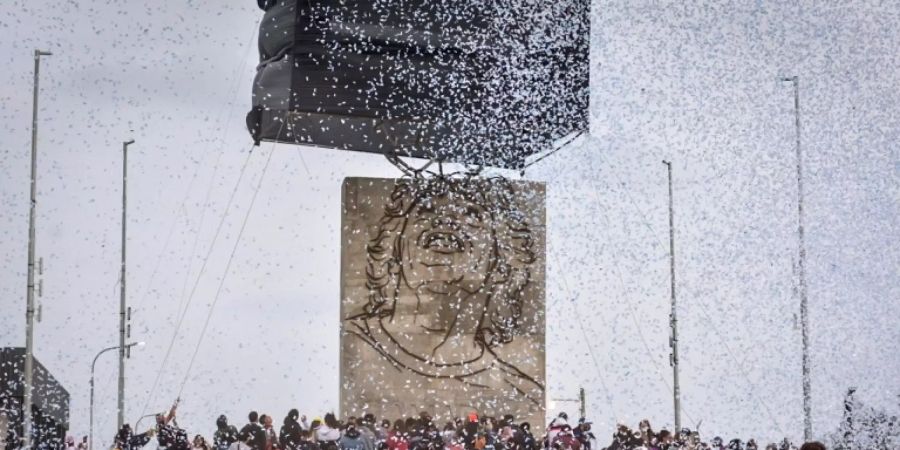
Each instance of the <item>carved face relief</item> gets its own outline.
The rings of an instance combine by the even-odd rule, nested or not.
[[[392,180],[361,179],[345,190],[344,227],[345,248],[342,281],[342,374],[342,403],[350,410],[397,402],[399,410],[432,400],[446,406],[449,413],[485,409],[502,400],[524,416],[543,417],[544,393],[544,366],[543,268],[538,262],[543,253],[543,191],[540,186],[501,179],[435,177]],[[465,395],[475,388],[478,395]]]

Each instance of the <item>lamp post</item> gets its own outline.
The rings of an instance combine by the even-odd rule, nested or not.
[[[41,57],[53,55],[48,51],[34,50],[33,118],[32,129],[31,164],[29,227],[27,284],[26,303],[26,334],[23,397],[23,449],[30,450],[32,445],[32,411],[33,355],[34,304],[34,296],[35,284],[34,280],[35,264],[35,235],[36,201],[38,118],[39,71]]]
[[[95,365],[99,357],[104,353],[114,350],[118,350],[123,347],[118,345],[117,346],[113,346],[102,349],[94,358],[91,365],[90,390],[89,421],[89,432],[88,449],[92,450],[93,438],[93,417],[94,395],[94,379]],[[135,343],[131,343],[124,346],[128,349],[135,346],[143,346],[145,342],[139,342]]]
[[[804,213],[803,156],[801,144],[801,136],[799,76],[784,77],[781,81],[792,83],[794,94],[796,171],[797,187],[797,212],[798,248],[799,256],[798,261],[802,351],[802,377],[804,440],[808,441],[812,440],[811,399],[809,318],[806,276],[806,260]]]
[[[671,306],[670,319],[671,335],[670,344],[672,351],[670,358],[670,363],[673,369],[673,395],[675,428],[676,432],[680,432],[681,428],[681,415],[679,369],[678,346],[677,319],[677,312],[675,274],[674,220],[673,192],[672,179],[672,165],[670,161],[663,160],[663,164],[667,165],[668,183],[669,231],[670,249],[670,284]]]
[[[128,146],[136,142],[132,139],[123,142],[122,213],[121,234],[122,232],[121,253],[120,296],[119,347],[119,371],[118,376],[117,427],[122,428],[124,420],[125,359],[127,346],[125,345],[126,333],[126,317],[127,313],[126,298],[126,224],[127,202],[127,152]]]

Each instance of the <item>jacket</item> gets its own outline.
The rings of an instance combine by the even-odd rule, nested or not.
[[[249,423],[241,429],[240,434],[251,439],[248,443],[252,450],[266,450],[266,434],[264,429],[258,423]]]
[[[301,440],[302,426],[297,421],[290,417],[286,417],[279,433],[279,439],[280,447],[284,450],[298,450]]]
[[[348,430],[348,432],[343,436],[339,439],[338,443],[340,450],[366,450],[366,445],[359,432],[355,430]]]

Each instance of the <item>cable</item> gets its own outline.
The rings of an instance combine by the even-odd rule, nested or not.
[[[255,189],[248,208],[228,259],[222,276],[202,328],[201,332],[178,393],[179,399],[187,382],[193,365],[202,343],[215,307],[220,297],[221,292],[229,273],[230,268],[252,211],[254,205],[273,155],[275,151],[275,144],[274,141]]]
[[[236,182],[233,188],[216,230],[212,241],[210,245],[188,299],[187,305],[180,316],[173,335],[164,357],[162,365],[156,376],[141,414],[142,415],[146,414],[146,409],[154,393],[163,372],[163,369],[170,355],[180,329],[205,269],[222,229],[224,223],[232,204],[239,186],[244,176],[248,164],[253,152],[249,151],[245,159]]]
[[[190,263],[183,287],[179,309],[184,300],[184,293],[187,282],[190,276],[190,269],[193,265],[193,258],[199,238],[199,234],[202,226],[209,201],[210,194],[213,186],[222,156],[224,152],[219,151],[207,191],[200,222],[198,226],[194,244],[193,243],[189,259]],[[142,417],[146,413],[146,410],[158,384],[162,373],[168,361],[173,346],[179,332],[185,316],[190,305],[190,297],[181,314],[179,320],[173,333],[172,339],[158,371],[141,413]],[[254,37],[258,32],[258,28],[261,18],[254,23],[250,38],[245,46],[244,56],[235,69],[233,78],[234,80],[233,88],[229,90],[237,93],[237,87],[243,78],[242,70],[246,65],[246,61],[250,51],[253,46]],[[248,151],[248,155],[245,161],[228,203],[222,217],[222,222],[226,216],[235,192],[240,183],[252,152],[252,147]],[[153,285],[153,280],[160,263],[162,254],[164,254],[169,242],[168,237],[155,267],[151,276],[146,297]],[[194,181],[201,166],[199,163],[189,186],[188,191],[185,195],[179,208],[183,209],[188,199]],[[228,109],[229,113],[225,122],[226,126],[230,123],[233,115],[233,107]],[[225,135],[220,132],[219,147],[224,143]],[[178,220],[173,220],[172,228],[169,233],[170,237]],[[224,107],[218,111],[216,122],[218,122]],[[198,282],[206,263],[205,260],[200,273],[198,276]],[[221,229],[221,221],[218,228]],[[218,237],[218,229],[215,236]],[[212,252],[212,244],[209,251]],[[212,243],[215,244],[215,237]]]
[[[612,411],[615,418],[617,415],[612,402],[612,397],[599,363],[593,350],[590,339],[588,337],[581,319],[582,317],[577,308],[576,301],[569,288],[567,278],[564,271],[561,278],[568,297],[572,299],[571,303],[575,316],[575,320],[578,324],[581,331],[584,342],[592,359],[596,373],[606,394],[607,399],[607,403]],[[557,265],[559,265],[559,261],[554,255],[554,259]]]
[[[559,151],[579,137],[586,132],[584,130],[580,130],[572,137],[560,145],[556,148],[526,165],[521,168],[520,173],[522,175],[524,175],[524,171],[529,167],[543,160]]]
[[[210,180],[204,200],[200,220],[197,226],[191,250],[188,254],[189,261],[183,284],[182,290],[177,311],[181,312],[184,305],[185,309],[189,304],[185,304],[188,284],[190,280],[197,247],[199,243],[199,237],[205,221],[206,214],[209,209],[209,205],[212,191],[214,186],[216,172],[221,156],[225,153],[220,151],[216,163],[216,167]],[[175,333],[180,331],[177,327]]]
[[[173,212],[173,219],[163,246],[157,258],[155,265],[148,282],[146,291],[137,303],[139,305],[143,303],[149,295],[153,288],[154,284],[153,282],[160,267],[162,258],[168,248],[181,211],[185,209],[186,204],[198,175],[200,169],[204,165],[198,163],[195,169],[181,203]],[[245,62],[250,49],[253,45],[247,45],[245,53],[241,63],[236,68],[232,77],[235,83],[234,86],[229,88],[228,92],[237,92],[236,85],[239,85],[243,77],[240,71],[246,64]],[[214,179],[218,169],[222,153],[218,151],[219,155],[214,166],[212,178]],[[229,114],[224,123],[226,126],[230,123],[233,112],[233,108],[229,108]],[[224,109],[224,107],[217,112],[214,123],[218,123]],[[224,140],[224,135],[221,134],[222,127],[219,128],[220,136],[219,146]],[[208,144],[201,153],[205,154],[209,148]],[[257,25],[253,29],[255,34],[259,21],[257,21]]]

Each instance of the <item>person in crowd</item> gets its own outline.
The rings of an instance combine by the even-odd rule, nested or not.
[[[780,450],[792,450],[795,448],[787,438],[784,438],[781,443],[779,447]]]
[[[386,442],[388,450],[409,450],[409,438],[404,421],[398,418],[394,423],[392,430],[390,431]]]
[[[310,430],[310,425],[307,420],[307,416],[305,415],[300,415],[299,422],[298,422],[302,430]]]
[[[441,432],[433,421],[429,418],[427,424],[425,424],[424,429],[423,443],[426,450],[444,450],[445,446],[441,433]]]
[[[816,441],[811,441],[813,442],[807,442],[803,444],[800,448],[800,450],[827,450],[825,446],[825,445],[820,442]]]
[[[312,421],[306,429],[310,431],[311,433],[310,439],[315,442],[317,442],[317,433],[322,424],[322,420],[320,418],[316,418],[312,420]]]
[[[550,442],[550,449],[555,450],[581,450],[581,444],[578,439],[576,439],[571,428],[566,426],[557,432],[555,437]]]
[[[407,431],[407,437],[408,445],[410,450],[422,450],[418,448],[420,439],[422,438],[422,431],[420,428],[420,421],[416,418],[412,417],[408,417],[405,421],[405,427]]]
[[[342,450],[366,450],[366,445],[356,425],[350,422],[346,428],[343,434],[338,441],[338,447]]]
[[[487,436],[483,431],[479,431],[476,435],[474,443],[474,450],[487,450]]]
[[[623,450],[632,449],[642,445],[640,437],[640,432],[637,433],[638,437],[636,438],[634,433],[625,424],[619,423],[616,432],[613,436],[613,441],[605,450]],[[652,445],[647,448],[652,448]]]
[[[461,436],[463,441],[463,445],[466,450],[470,450],[474,448],[480,429],[478,414],[474,412],[468,414],[466,423],[463,426],[461,430]]]
[[[156,433],[159,446],[168,450],[190,450],[190,444],[186,431],[177,426],[177,422],[175,419],[179,400],[176,401],[167,414],[156,414]]]
[[[78,443],[77,448],[77,450],[88,450],[89,447],[88,442],[88,436],[83,436],[82,441]]]
[[[375,450],[377,437],[373,429],[369,424],[367,416],[370,416],[374,424],[374,415],[367,414],[362,417],[356,418],[355,423],[356,429],[359,433],[364,445],[365,450]]]
[[[238,438],[238,430],[234,426],[229,424],[226,415],[220,415],[216,421],[216,430],[213,436],[213,442],[214,450],[227,450]]]
[[[545,442],[545,447],[550,447],[555,439],[558,433],[568,427],[568,415],[564,412],[560,412],[557,417],[552,420],[548,427]]]
[[[316,439],[321,442],[332,441],[336,441],[340,439],[340,426],[335,415],[332,413],[327,413],[324,418],[323,422],[317,430],[317,434]]]
[[[321,450],[318,444],[315,440],[313,436],[313,432],[309,430],[301,430],[300,434],[301,440],[296,450]]]
[[[683,448],[686,450],[699,450],[700,438],[699,433],[686,428],[684,428],[681,433],[683,437]]]
[[[497,433],[499,441],[497,445],[506,450],[510,450],[514,443],[515,436],[519,428],[514,423],[515,417],[510,414],[505,414],[499,421],[497,424]]]
[[[675,439],[671,432],[666,429],[661,429],[656,436],[655,441],[651,441],[651,448],[658,448],[661,450],[667,450],[675,443]],[[640,434],[638,431],[638,439],[640,439]]]
[[[240,440],[244,442],[251,447],[251,450],[266,450],[266,436],[265,431],[259,423],[260,417],[256,411],[251,411],[248,415],[248,423],[240,431],[241,436]]]
[[[503,450],[502,448],[498,448],[498,437],[496,431],[495,423],[492,417],[482,417],[482,431],[485,441],[484,450]]]
[[[377,419],[373,413],[365,413],[361,420],[361,430],[365,436],[371,439],[373,449],[377,450],[378,443],[386,438],[386,433],[383,433],[381,428],[378,425]]]
[[[592,422],[585,420],[587,419],[583,417],[579,418],[578,425],[572,430],[575,437],[579,442],[581,446],[584,450],[592,450],[593,443],[596,439],[591,430]]]
[[[517,426],[512,439],[508,448],[508,450],[538,450],[537,442],[531,431],[531,425],[527,422],[523,422]]]
[[[656,436],[650,424],[649,420],[643,419],[639,424],[639,431],[641,435],[641,439],[643,446],[649,448],[656,438]]]
[[[232,442],[228,448],[228,450],[253,450],[250,444],[252,441],[253,437],[250,433],[246,433],[242,431],[238,433],[237,438],[234,442]]]
[[[391,421],[388,419],[382,419],[381,425],[377,431],[378,438],[379,442],[379,446],[386,448],[386,442],[390,435],[391,429]]]
[[[266,450],[279,450],[279,443],[278,436],[274,428],[273,423],[273,418],[268,415],[263,415],[261,421],[265,435],[266,441]]]
[[[124,424],[122,428],[119,430],[114,439],[114,447],[123,450],[138,450],[148,443],[152,438],[153,434],[153,430],[136,435],[134,435],[129,424]]]
[[[283,420],[283,424],[280,430],[279,439],[280,449],[285,450],[297,450],[302,440],[301,433],[303,431],[303,427],[299,422],[300,415],[298,409],[291,409]]]
[[[712,450],[724,450],[724,446],[722,438],[718,436],[715,436],[712,441],[711,446]]]
[[[212,450],[203,436],[198,434],[194,438],[192,444],[192,450]]]
[[[449,421],[445,424],[441,433],[441,437],[443,442],[445,446],[450,446],[452,442],[456,439],[457,435],[457,427],[453,422]]]
[[[329,413],[324,416],[323,422],[316,430],[316,439],[322,450],[338,450],[338,440],[341,438],[340,425],[336,417],[333,413]]]

